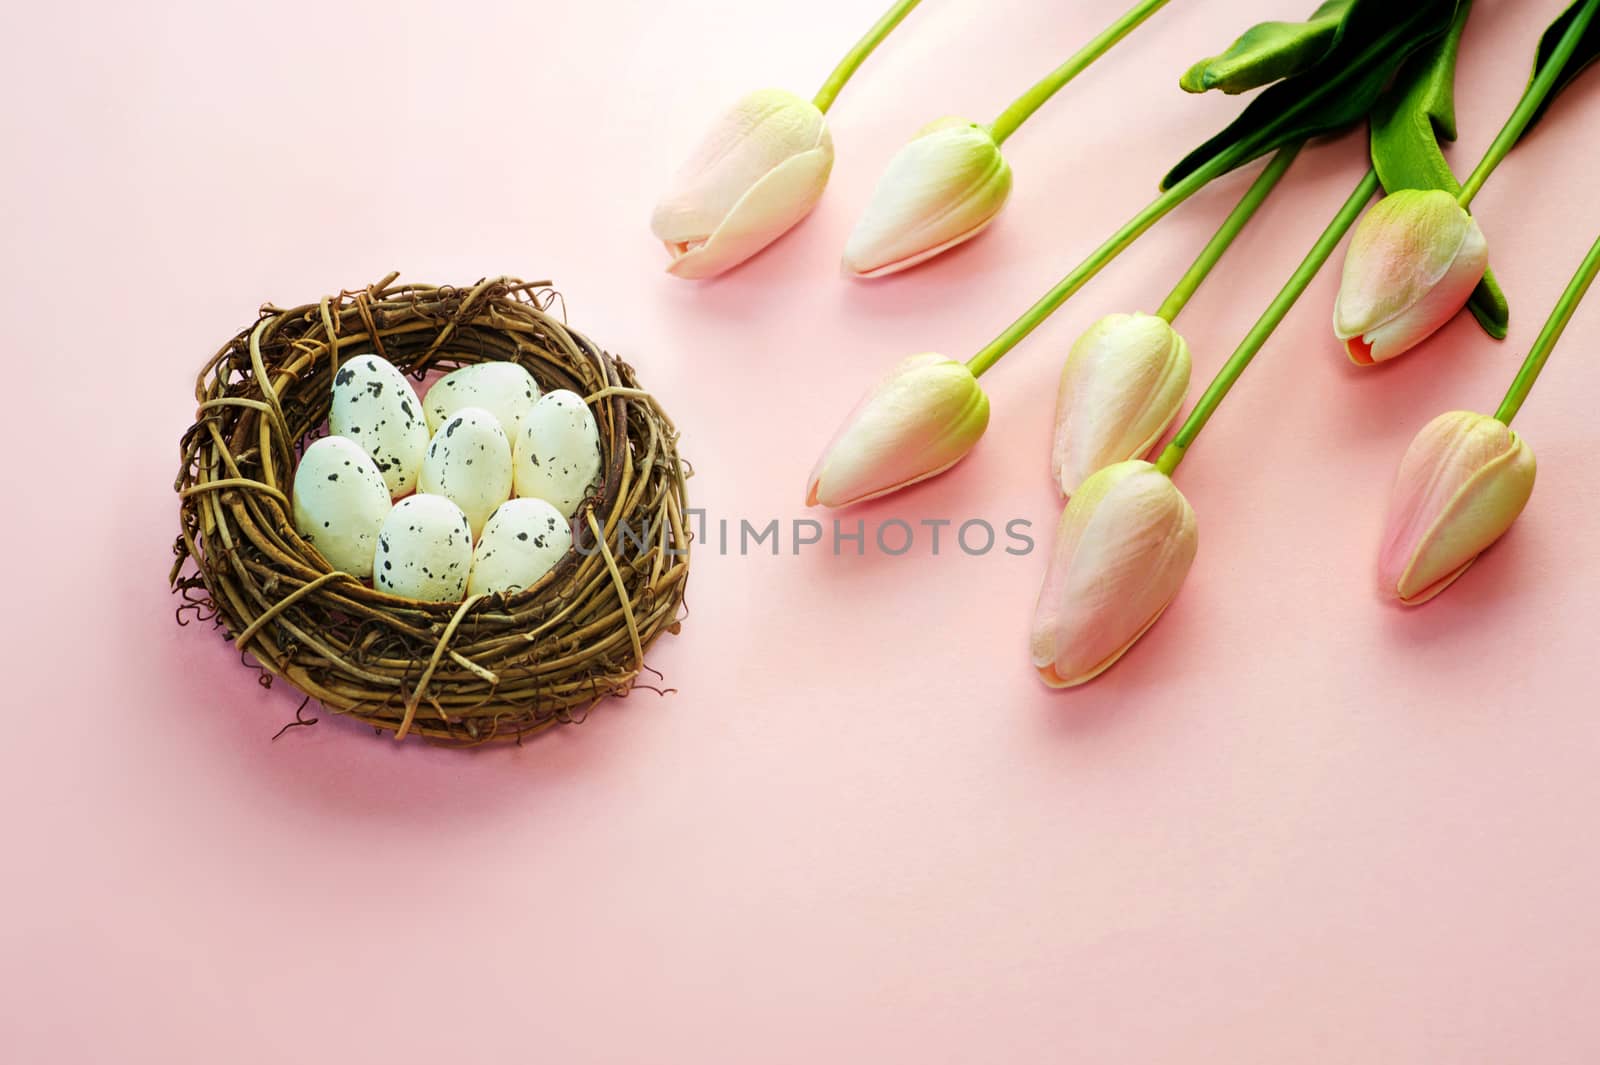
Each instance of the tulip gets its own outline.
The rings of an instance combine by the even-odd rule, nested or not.
[[[881,496],[943,472],[964,457],[982,436],[989,420],[989,401],[967,365],[929,352],[905,359],[863,398],[835,435],[812,471],[807,488],[806,504],[841,507]]]
[[[848,241],[842,262],[846,272],[861,277],[877,277],[906,269],[979,234],[1006,203],[1012,184],[1011,172],[989,130],[960,118],[946,117],[928,125],[892,159]]]
[[[1153,625],[1178,592],[1195,558],[1199,534],[1193,510],[1172,480],[1147,461],[1129,460],[1106,467],[1091,475],[1072,496],[1060,518],[1053,552],[1036,605],[1030,636],[1031,658],[1043,682],[1061,689],[1086,683],[1110,667]]]
[[[986,127],[955,117],[942,118],[923,128],[891,161],[848,242],[842,261],[845,274],[861,277],[878,277],[907,269],[977,236],[1005,205],[1012,183],[1011,171],[999,147],[1061,89],[1166,4],[1170,0],[1137,0],[1133,7],[1012,102]]]
[[[1036,607],[1030,637],[1032,660],[1044,682],[1053,687],[1070,687],[1087,682],[1114,664],[1156,621],[1181,588],[1197,552],[1198,532],[1193,510],[1170,478],[1227,394],[1311,282],[1377,188],[1377,175],[1368,172],[1199,400],[1155,465],[1135,458],[1107,466],[1090,475],[1072,494],[1059,523],[1056,541]]]
[[[1411,349],[1454,317],[1464,306],[1485,273],[1488,259],[1487,242],[1476,222],[1449,192],[1438,189],[1426,190],[1404,189],[1386,196],[1367,213],[1352,235],[1334,313],[1334,331],[1355,363],[1366,366],[1391,359]]]
[[[1061,373],[1051,464],[1063,494],[1069,496],[1092,472],[1111,464],[1146,455],[1178,414],[1190,383],[1191,361],[1187,344],[1164,318],[1151,314],[1111,314],[1098,321],[1074,343]]]
[[[779,88],[749,93],[725,113],[704,139],[654,210],[651,229],[672,256],[667,272],[682,278],[699,279],[715,276],[750,258],[804,218],[814,207],[826,186],[835,154],[824,114],[811,102]]]
[[[1600,9],[1600,0],[1575,2],[1544,37],[1535,73],[1506,122],[1456,194],[1440,189],[1401,189],[1384,198],[1363,220],[1352,239],[1334,315],[1334,331],[1355,363],[1365,366],[1390,359],[1409,350],[1447,322],[1463,307],[1487,270],[1487,245],[1482,233],[1467,210],[1490,176],[1549,102],[1552,91],[1571,80],[1571,64]]]
[[[1442,414],[1425,426],[1408,447],[1397,474],[1379,561],[1379,581],[1382,591],[1408,605],[1423,603],[1440,593],[1461,575],[1479,554],[1506,532],[1526,505],[1533,489],[1536,467],[1533,453],[1519,435],[1497,419],[1465,410]]]

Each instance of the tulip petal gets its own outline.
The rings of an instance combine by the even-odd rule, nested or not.
[[[1110,314],[1094,324],[1074,344],[1063,367],[1057,398],[1057,414],[1051,454],[1052,472],[1066,497],[1094,471],[1114,463],[1144,456],[1163,435],[1180,410],[1189,386],[1191,359],[1186,341],[1162,318],[1146,314]]]
[[[1413,348],[1452,320],[1466,304],[1487,270],[1488,258],[1487,243],[1477,224],[1473,221],[1457,254],[1444,274],[1416,305],[1377,327],[1367,330],[1363,337],[1366,359],[1373,363],[1387,361]]]
[[[667,244],[668,251],[675,256],[666,268],[669,273],[685,279],[702,279],[716,276],[754,256],[809,214],[824,190],[834,158],[830,144],[790,158],[762,178],[735,204],[721,224],[701,242]]]
[[[847,257],[843,265],[844,272],[851,276],[864,279],[879,278],[903,271],[935,257],[977,236],[993,222],[994,216],[984,219],[974,226],[936,245],[870,269],[857,269]]]
[[[1386,196],[1363,217],[1351,239],[1334,311],[1334,331],[1355,363],[1365,365],[1393,358],[1421,342],[1458,313],[1487,269],[1487,243],[1475,220],[1446,191],[1404,189]]]
[[[1055,661],[1035,668],[1041,681],[1048,687],[1062,689],[1080,686],[1096,678],[1116,664],[1160,618],[1167,607],[1164,603],[1128,640],[1099,662],[1086,670],[1063,677]]]
[[[827,136],[826,118],[809,102],[783,89],[763,89],[746,94],[719,117],[678,172],[652,214],[651,229],[664,244],[702,240],[710,234],[745,193],[769,172],[794,155],[819,147]]]
[[[668,271],[683,277],[710,277],[740,263],[790,228],[813,208],[826,184],[833,161],[833,146],[824,115],[810,102],[782,89],[765,89],[748,94],[718,118],[653,212],[651,229],[674,259]]]
[[[827,446],[808,479],[806,504],[842,507],[876,498],[942,473],[965,457],[985,431],[989,415],[989,401],[965,364],[928,352],[906,359],[863,397]]]
[[[1383,198],[1362,217],[1350,239],[1335,312],[1335,325],[1341,336],[1365,333],[1416,304],[1445,274],[1466,236],[1470,217],[1444,190],[1401,189]]]
[[[1385,594],[1413,606],[1430,600],[1460,576],[1482,552],[1509,529],[1530,498],[1537,471],[1533,453],[1520,436],[1495,419],[1472,412],[1458,411],[1440,415],[1423,428],[1408,448],[1397,475],[1378,566],[1380,586]]]
[[[1192,564],[1198,545],[1197,523],[1188,502],[1167,477],[1148,462],[1133,460],[1106,467],[1083,482],[1062,513],[1051,559],[1039,596],[1030,633],[1031,660],[1044,682],[1054,687],[1072,687],[1089,681],[1110,667],[1155,623],[1178,592]]]
[[[1444,591],[1468,570],[1479,556],[1475,555],[1444,576],[1408,596],[1396,596],[1397,600],[1404,606],[1418,606],[1429,601]]]
[[[948,118],[933,123],[902,148],[890,162],[849,239],[843,258],[844,272],[861,277],[879,277],[911,267],[973,237],[986,228],[1007,201],[1012,184],[1012,173],[987,129],[963,120]]]

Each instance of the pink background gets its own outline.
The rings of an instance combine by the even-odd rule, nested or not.
[[[1008,142],[1014,200],[988,236],[918,271],[869,286],[840,279],[836,257],[879,169],[914,127],[947,111],[982,120],[1123,8],[1123,1],[930,0],[845,91],[831,117],[839,157],[831,189],[810,221],[736,275],[702,287],[669,279],[645,225],[654,195],[705,123],[734,95],[769,82],[809,92],[871,15],[862,2],[292,3],[260,6],[33,4],[13,12],[1,119],[7,405],[5,874],[0,879],[0,1052],[8,1061],[1101,1062],[1592,1062],[1600,1058],[1600,849],[1595,627],[1600,608],[1600,494],[1593,489],[1600,305],[1584,308],[1518,422],[1542,465],[1534,501],[1511,535],[1438,602],[1412,613],[1380,603],[1370,574],[1390,476],[1414,429],[1445,408],[1491,409],[1598,225],[1600,73],[1578,84],[1476,203],[1514,311],[1511,340],[1495,346],[1463,317],[1426,348],[1376,372],[1353,369],[1328,334],[1335,271],[1322,275],[1194,449],[1178,478],[1200,516],[1201,556],[1177,604],[1115,672],[1077,693],[1049,694],[1028,668],[1025,631],[1057,504],[1044,468],[1055,377],[1070,339],[1102,312],[1152,308],[1249,178],[1233,174],[1169,219],[987,378],[996,416],[986,441],[954,474],[845,518],[1027,518],[1042,546],[1033,556],[696,557],[686,629],[651,655],[677,694],[641,694],[528,746],[465,754],[384,739],[331,718],[268,742],[299,701],[285,685],[264,691],[215,632],[177,628],[164,583],[177,516],[171,485],[198,364],[266,300],[294,303],[383,275],[460,282],[499,272],[555,279],[576,325],[635,362],[683,427],[694,501],[716,519],[796,518],[810,462],[859,392],[899,356],[928,348],[965,358],[1150,195],[1159,172],[1237,111],[1238,99],[1180,95],[1176,74],[1257,18],[1303,14],[1311,0],[1175,3]],[[1364,142],[1354,134],[1310,150],[1184,317],[1199,391],[1359,176]],[[1457,169],[1469,169],[1523,85],[1536,35],[1562,4],[1481,0],[1463,48]]]

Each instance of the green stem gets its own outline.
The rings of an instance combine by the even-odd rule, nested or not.
[[[1532,118],[1559,78],[1600,6],[1600,0],[1589,0],[1569,25],[1548,60],[1527,88],[1514,111],[1462,188],[1457,200],[1463,208],[1468,206],[1491,174],[1520,138]]]
[[[1192,173],[1157,197],[1101,245],[1022,315],[966,363],[973,374],[979,376],[988,370],[1111,261],[1160,219],[1222,172],[1227,164],[1219,157]]]
[[[1244,195],[1158,309],[1156,314],[1170,323],[1177,317],[1209,274],[1287,171],[1304,144],[1302,140],[1281,148]]]
[[[1234,384],[1323,266],[1379,186],[1377,172],[1370,170],[1321,235],[1305,258],[1210,384],[1156,464],[1157,468],[1170,477],[1182,460],[1186,452]]]
[[[814,104],[821,111],[826,113],[843,87],[872,52],[918,4],[921,0],[897,0],[840,61],[825,81],[814,98]]]
[[[1600,272],[1600,239],[1597,239],[1556,305],[1524,361],[1494,417],[1508,426],[1522,406],[1549,357],[1586,293]]]
[[[1141,0],[1134,7],[1007,107],[990,127],[993,139],[997,145],[1002,143],[1040,107],[1070,81],[1167,3],[1170,0]]]

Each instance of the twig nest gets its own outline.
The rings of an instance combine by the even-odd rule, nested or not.
[[[631,691],[654,639],[677,629],[689,564],[685,478],[674,426],[628,367],[547,312],[556,296],[544,284],[494,278],[467,289],[396,284],[393,274],[372,286],[293,308],[263,307],[258,321],[232,338],[200,370],[197,419],[182,438],[180,529],[171,581],[183,601],[177,615],[213,619],[263,673],[263,684],[281,676],[324,706],[389,731],[463,744],[520,737],[580,717],[598,699]],[[522,491],[522,460],[562,455],[566,469],[529,477],[529,492]],[[527,498],[501,503],[509,477]],[[432,382],[420,400],[414,383]]]

